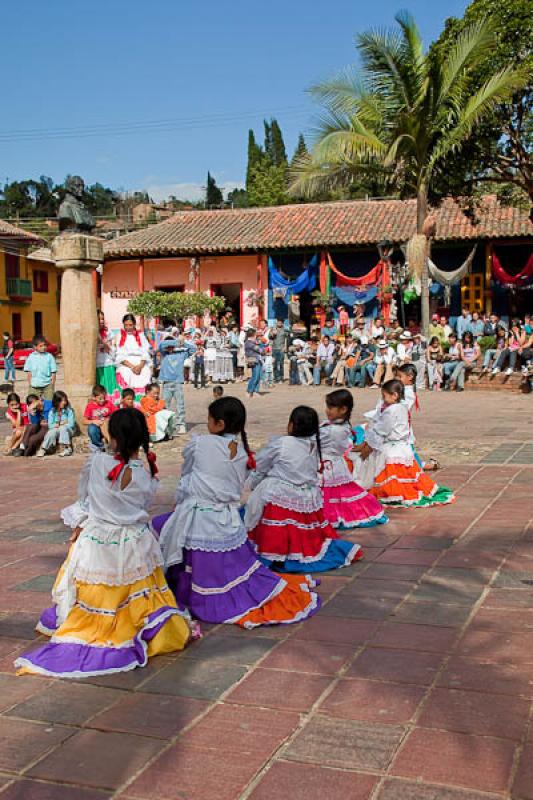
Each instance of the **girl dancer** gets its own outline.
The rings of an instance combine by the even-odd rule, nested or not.
[[[445,487],[438,487],[431,478],[425,474],[416,461],[412,450],[410,415],[406,406],[402,401],[404,397],[404,387],[400,381],[394,379],[384,383],[382,390],[382,404],[366,429],[364,442],[354,448],[357,454],[353,457],[354,465],[354,476],[358,482],[384,504],[406,506],[424,506],[454,502],[453,492]]]
[[[259,625],[298,622],[314,614],[320,606],[318,595],[309,589],[316,584],[307,576],[282,576],[274,574],[260,563],[248,538],[239,511],[241,494],[249,471],[254,465],[245,430],[246,412],[241,401],[233,397],[223,397],[210,404],[208,414],[208,434],[195,437],[185,448],[181,478],[177,487],[175,512],[153,519],[154,528],[159,532],[167,576],[179,603],[187,607],[196,618],[210,623],[235,623],[248,629]]]
[[[351,451],[353,442],[350,419],[353,408],[353,396],[347,389],[340,389],[325,395],[327,420],[320,427],[321,448],[324,461],[324,468],[321,478],[321,484],[324,503],[324,516],[332,526],[340,530],[345,530],[357,527],[366,527],[389,522],[379,501],[355,483],[348,465],[352,465],[347,456]]]
[[[318,474],[322,461],[318,416],[315,410],[306,406],[297,406],[291,414],[288,426],[288,435],[274,438],[258,453],[256,470],[251,481],[253,491],[246,505],[245,522],[249,530],[249,535],[264,563],[277,567],[280,563],[285,572],[318,572],[344,566],[362,557],[361,546],[340,539],[325,517],[323,511],[323,499],[320,491]]]
[[[144,416],[137,409],[120,409],[109,418],[109,441],[115,451],[115,457],[97,451],[92,454],[80,478],[79,502],[62,511],[63,520],[73,528],[72,547],[58,574],[52,593],[54,605],[43,613],[36,630],[52,637],[50,642],[19,658],[15,663],[21,673],[35,673],[67,678],[94,676],[130,670],[138,666],[145,666],[149,656],[181,650],[189,639],[190,629],[164,580],[160,548],[149,527],[149,509],[157,487],[155,457],[149,450],[149,438]],[[139,457],[141,447],[147,455],[150,472],[145,469]]]

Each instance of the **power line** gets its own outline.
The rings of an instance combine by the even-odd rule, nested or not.
[[[99,136],[121,136],[149,132],[155,133],[188,131],[200,128],[209,128],[244,121],[253,116],[269,117],[274,116],[297,117],[309,114],[308,108],[301,106],[291,106],[272,112],[266,112],[259,110],[253,110],[233,113],[221,112],[186,118],[173,118],[157,120],[105,123],[74,127],[30,129],[13,129],[0,132],[0,142],[13,142],[40,141],[62,139],[78,139]]]

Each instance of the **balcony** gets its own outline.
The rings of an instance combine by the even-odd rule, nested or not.
[[[11,300],[14,300],[20,302],[31,302],[32,298],[32,282],[28,280],[17,278],[7,278],[7,294]]]

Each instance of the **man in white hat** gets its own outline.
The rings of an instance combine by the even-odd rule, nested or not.
[[[375,371],[373,377],[373,381],[372,388],[380,388],[382,381],[386,381],[391,380],[394,376],[394,366],[396,354],[393,348],[389,345],[385,339],[380,339],[377,343],[377,350],[374,359]]]
[[[413,346],[413,338],[410,332],[405,330],[402,333],[399,338],[399,342],[396,351],[396,362],[398,366],[411,362],[411,353]]]

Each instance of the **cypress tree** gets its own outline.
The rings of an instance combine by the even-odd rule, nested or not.
[[[223,194],[221,190],[217,185],[215,179],[211,175],[209,171],[207,176],[206,197],[206,207],[209,208],[213,206],[216,207],[223,205]]]
[[[274,150],[271,124],[264,120],[264,153],[269,161],[272,163],[275,163],[274,158]]]
[[[302,133],[300,133],[298,139],[297,145],[293,156],[291,162],[291,166],[297,162],[301,158],[308,155],[308,151],[304,136]]]
[[[281,129],[276,119],[272,119],[270,128],[271,132],[272,148],[272,162],[277,166],[287,165],[287,154]]]

